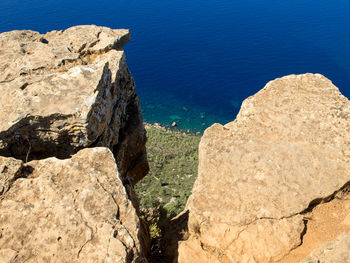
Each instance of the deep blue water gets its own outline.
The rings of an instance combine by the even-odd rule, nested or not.
[[[126,0],[119,1],[95,0],[0,0],[0,32],[18,29],[31,29],[44,33],[51,30],[57,30],[80,24],[93,24],[107,26],[113,28],[130,28],[133,40],[125,46],[128,64],[137,84],[137,91],[140,96],[145,121],[169,124],[175,120],[180,124],[180,128],[200,130],[215,122],[225,123],[234,119],[240,107],[242,100],[260,90],[269,80],[289,74],[295,74],[309,72],[323,74],[332,80],[346,96],[350,98],[350,0],[283,0],[204,0]]]

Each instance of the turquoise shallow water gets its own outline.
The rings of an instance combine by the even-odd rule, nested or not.
[[[235,0],[180,1],[158,0],[99,1],[55,0],[0,0],[0,32],[18,29],[32,29],[43,33],[55,29],[62,29],[79,24],[94,24],[117,28],[130,28],[133,40],[125,46],[128,63],[136,82],[141,101],[144,117],[147,122],[158,122],[168,126],[175,120],[182,129],[201,130],[215,122],[225,123],[234,119],[240,107],[242,100],[260,90],[269,80],[289,74],[310,72],[323,74],[332,80],[346,96],[350,98],[350,2],[343,0],[318,0],[287,0],[283,1],[269,0]]]

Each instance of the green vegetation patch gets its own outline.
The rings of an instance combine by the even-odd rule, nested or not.
[[[167,219],[176,215],[184,209],[187,200],[191,192],[195,180],[197,176],[198,162],[198,147],[201,136],[188,134],[180,131],[170,130],[152,125],[146,125],[148,141],[146,146],[150,170],[149,174],[135,185],[135,190],[140,202],[140,206],[144,209],[161,206],[167,211]]]

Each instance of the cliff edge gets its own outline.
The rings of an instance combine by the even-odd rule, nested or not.
[[[44,34],[28,30],[7,32],[0,34],[0,217],[0,262],[112,262],[135,263],[147,262],[149,247],[149,232],[138,216],[138,204],[132,186],[148,173],[148,165],[145,147],[146,137],[138,97],[135,93],[135,84],[126,64],[125,56],[122,46],[131,39],[128,30],[113,30],[105,27],[89,26],[76,26],[63,31],[54,31]]]
[[[304,262],[319,262],[317,247],[322,244],[336,239],[338,235],[342,235],[343,249],[340,254],[343,261],[320,261],[324,262],[350,262],[348,238],[350,234],[350,202],[349,193],[350,171],[350,103],[328,79],[318,74],[288,75],[270,82],[259,92],[245,100],[235,121],[224,125],[215,124],[206,130],[201,140],[199,148],[199,174],[187,204],[185,213],[174,221],[175,225],[188,215],[188,221],[182,229],[187,230],[178,244],[178,258],[174,259],[180,263],[201,262],[231,262],[298,262],[304,259],[315,249],[313,260]]]
[[[0,59],[1,63],[0,90],[2,95],[0,99],[0,156],[9,156],[26,161],[55,156],[61,159],[67,158],[83,148],[101,146],[111,149],[117,161],[119,171],[123,177],[132,177],[135,183],[148,173],[148,167],[145,149],[146,134],[144,129],[138,97],[135,93],[135,85],[131,74],[127,67],[125,56],[122,46],[130,40],[129,30],[113,30],[105,27],[89,26],[76,26],[63,31],[53,31],[43,35],[33,31],[13,31],[0,34]]]

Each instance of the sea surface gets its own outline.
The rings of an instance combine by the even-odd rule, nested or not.
[[[350,1],[346,0],[213,0],[124,0],[117,1],[97,0],[0,0],[0,32],[18,29],[31,29],[44,33],[48,31],[65,29],[73,25],[93,24],[115,28],[130,28],[133,40],[125,46],[128,65],[135,79],[145,121],[169,125],[175,121],[179,128],[201,131],[215,122],[226,123],[233,120],[238,112],[242,101],[260,90],[268,81],[285,75],[309,72],[322,74],[331,79],[346,97],[350,97]]]

